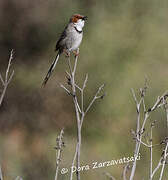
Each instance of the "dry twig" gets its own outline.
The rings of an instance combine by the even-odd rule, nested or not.
[[[56,167],[55,180],[59,179],[58,178],[59,166],[61,159],[61,154],[62,150],[65,145],[63,141],[63,137],[64,131],[63,128],[60,132],[60,133],[56,139],[56,148],[55,146],[56,152]]]
[[[72,66],[70,59],[70,57],[68,57],[68,60],[69,72],[66,71],[68,81],[67,83],[69,87],[70,85],[70,90],[66,87],[64,85],[60,84],[60,87],[63,88],[68,95],[72,96],[75,110],[77,127],[77,141],[76,148],[72,164],[73,167],[76,159],[76,168],[78,169],[80,166],[80,160],[81,142],[81,131],[83,122],[85,117],[87,113],[90,109],[94,102],[98,99],[101,99],[105,96],[100,94],[103,89],[104,85],[101,85],[98,89],[93,98],[89,104],[86,108],[85,110],[84,105],[84,90],[85,90],[88,79],[88,75],[87,74],[83,83],[82,87],[80,87],[77,83],[75,78],[77,65],[78,60],[78,56],[76,56],[75,59],[74,66]],[[77,180],[80,180],[80,172],[78,171],[76,171]],[[76,92],[78,89],[80,93],[80,100],[78,96],[77,98]],[[72,180],[73,176],[72,170],[71,169],[70,180]],[[81,101],[80,105],[79,102],[79,101]],[[78,52],[79,54],[79,50],[78,48]]]
[[[0,72],[0,80],[2,84],[3,89],[2,92],[2,93],[0,97],[0,107],[1,105],[3,100],[8,86],[12,79],[14,74],[14,69],[10,75],[9,73],[13,57],[14,51],[12,50],[10,54],[10,55],[7,68],[6,71],[5,77],[4,80],[2,76]]]
[[[1,166],[0,167],[0,180],[3,180],[3,178]]]
[[[126,175],[129,169],[130,169],[130,165],[128,164],[127,163],[124,167],[123,174],[122,173],[123,179],[123,180],[127,180]]]
[[[153,176],[155,173],[159,168],[161,164],[161,159],[159,162],[157,167],[156,167],[153,172],[153,167],[152,162],[153,164],[152,155],[153,150],[152,148],[159,144],[153,145],[152,140],[152,130],[154,126],[154,123],[151,124],[150,137],[150,139],[148,143],[143,142],[142,139],[143,135],[145,131],[145,126],[148,119],[151,113],[152,112],[161,107],[165,107],[166,103],[166,99],[168,98],[168,94],[167,92],[162,95],[163,96],[158,97],[156,101],[152,107],[147,110],[146,109],[145,101],[144,99],[146,92],[147,88],[146,84],[145,87],[142,89],[140,89],[140,100],[138,101],[134,91],[132,88],[132,91],[133,97],[136,104],[137,116],[137,121],[136,132],[132,131],[133,136],[134,134],[134,138],[136,141],[135,149],[134,151],[134,155],[135,157],[138,156],[140,149],[141,144],[142,144],[147,147],[150,148],[150,173],[149,171],[150,176],[150,180],[152,180]],[[136,166],[136,158],[135,161],[133,163],[131,171],[130,180],[133,180],[135,174]],[[141,114],[141,107],[143,108],[143,112]],[[142,118],[142,123],[140,123],[140,121]],[[161,167],[164,169],[164,166]],[[168,112],[168,110],[166,109],[167,111],[165,112]],[[162,173],[160,176],[162,177]],[[140,115],[143,114],[144,116]],[[168,113],[167,116],[168,118]],[[166,150],[167,152],[167,149]]]
[[[1,107],[6,91],[8,86],[12,79],[14,74],[14,69],[10,75],[9,74],[10,69],[13,57],[14,52],[15,51],[11,50],[9,59],[7,68],[6,71],[4,80],[2,76],[0,72],[0,81],[2,85],[2,94],[0,96],[0,105]],[[3,178],[1,166],[0,167],[0,180],[3,180]]]

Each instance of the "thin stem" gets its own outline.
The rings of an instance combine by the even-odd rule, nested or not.
[[[76,55],[75,60],[73,67],[70,60],[70,57],[68,57],[68,62],[69,72],[66,71],[68,81],[68,85],[70,85],[71,89],[72,90],[67,89],[66,87],[61,84],[61,88],[63,88],[67,94],[72,95],[73,102],[75,110],[76,119],[77,129],[77,139],[76,148],[72,163],[72,166],[74,166],[76,160],[76,168],[79,169],[80,165],[80,161],[81,143],[81,134],[82,126],[84,119],[85,116],[88,111],[96,99],[104,97],[102,96],[98,96],[98,95],[104,86],[105,85],[100,86],[97,92],[92,100],[86,109],[86,112],[84,109],[84,89],[85,89],[88,78],[88,76],[87,74],[83,83],[83,86],[81,87],[76,83],[75,78],[77,66],[78,58]],[[79,101],[78,97],[77,97],[76,93],[77,89],[79,91],[81,100],[81,104],[78,103]],[[76,171],[76,174],[77,180],[80,180],[80,171]],[[70,179],[71,180],[72,180],[73,176],[72,170],[71,168]],[[79,50],[78,48],[78,52],[79,54]]]
[[[1,72],[0,74],[0,79],[2,83],[2,84],[4,87],[5,83],[2,77]]]
[[[0,167],[0,180],[3,180],[3,178],[1,166]]]
[[[70,60],[70,57],[66,58],[68,59],[68,64],[70,71],[70,75],[72,79],[72,68]]]
[[[140,111],[141,105],[143,102],[143,106],[144,110],[146,109],[144,101],[144,94],[141,93],[141,97],[139,101],[138,103],[138,101],[135,94],[134,90],[132,88],[132,91],[133,97],[136,103],[137,115],[137,120],[136,135],[137,137],[135,138],[139,140],[136,140],[136,143],[134,152],[134,156],[137,157],[139,153],[141,144],[143,144],[142,141],[142,133],[144,130],[145,125],[147,120],[149,116],[149,112],[144,112],[145,114],[145,115],[141,128],[140,127],[140,123],[141,115]],[[131,171],[130,180],[133,180],[135,174],[136,166],[137,159],[135,159],[135,162],[134,160],[133,165]],[[146,145],[145,142],[144,145]],[[143,92],[145,91],[140,91]]]
[[[165,166],[166,160],[166,155],[168,147],[168,143],[167,141],[166,146],[164,152],[162,166],[161,171],[159,179],[160,180],[162,179]]]
[[[78,56],[75,57],[75,62],[73,72],[73,76],[75,76],[75,74],[77,66]],[[79,54],[79,47],[77,50],[77,54]]]
[[[56,154],[56,167],[55,180],[59,179],[58,178],[59,166],[61,159],[61,154],[64,143],[63,142],[63,136],[64,130],[62,129],[58,137],[57,138],[57,142],[56,151],[57,149]]]
[[[2,95],[1,93],[0,100],[0,107],[1,105],[3,100],[8,86],[12,79],[14,74],[14,72],[13,70],[10,76],[9,76],[9,72],[10,70],[11,64],[13,57],[13,55],[14,51],[12,50],[10,54],[10,55],[7,68],[6,71],[5,79],[3,79],[1,73],[0,76],[0,81],[2,82],[3,88]],[[8,80],[8,76],[9,78]]]
[[[153,170],[152,177],[153,179],[153,177],[158,170],[161,166],[164,159],[166,160],[166,159],[168,155],[167,151],[166,153],[165,151],[167,147],[168,150],[167,144],[168,146],[168,143],[167,143],[165,148],[164,151],[164,157],[161,157],[155,169]],[[164,168],[163,167],[163,169],[164,169]]]
[[[87,113],[95,101],[97,99],[102,97],[103,96],[98,96],[98,95],[103,88],[104,86],[104,84],[100,86],[97,91],[95,95],[90,103],[86,109],[85,114]]]
[[[60,84],[60,87],[64,89],[68,95],[72,95],[73,97],[73,94],[62,84]]]
[[[77,155],[78,147],[78,142],[76,145],[76,148],[74,156],[71,167],[70,180],[74,179],[73,178],[73,174],[72,167],[74,166]]]
[[[71,83],[73,98],[74,105],[75,109],[77,124],[77,148],[76,163],[77,168],[81,167],[80,166],[80,157],[81,141],[81,135],[80,120],[80,115],[79,106],[77,102],[78,102],[76,95],[75,76],[76,69],[77,65],[78,55],[77,57],[76,55],[75,60],[73,71],[72,70],[71,61],[70,63],[70,58],[68,58],[68,62],[69,66],[71,79]],[[77,180],[80,180],[80,173],[81,172],[77,171],[76,170]]]
[[[3,100],[6,92],[7,86],[5,85],[2,92],[0,99],[0,107],[1,105]]]
[[[142,97],[138,103],[134,90],[132,88],[132,91],[133,97],[136,103],[137,117],[137,124],[136,131],[136,135],[139,140],[140,141],[136,141],[136,143],[134,151],[134,156],[138,156],[139,151],[141,143],[141,139],[140,128],[140,120],[141,116],[140,112],[140,108],[142,101]],[[135,174],[136,166],[136,158],[134,162],[133,163],[133,165],[131,171],[130,180],[133,180]]]
[[[85,89],[88,78],[88,74],[87,74],[84,81],[83,86],[81,90],[81,108],[83,114],[84,112],[84,89]]]
[[[152,165],[153,161],[153,135],[152,130],[153,128],[151,124],[150,133],[150,180],[152,180],[152,176],[153,164]]]
[[[168,136],[168,104],[165,98],[164,100],[164,107],[166,114],[166,136]]]
[[[136,139],[137,141],[145,146],[149,148],[151,148],[151,146],[145,143],[141,140],[140,141],[137,137]],[[159,145],[160,145],[160,144],[159,143]]]
[[[151,178],[153,178],[154,174],[155,174],[162,164],[162,162],[161,164],[162,157],[159,161],[158,165],[156,167],[153,171]]]
[[[158,108],[164,105],[165,105],[165,101],[168,96],[168,93],[164,93],[160,98],[159,96],[153,106],[146,111],[146,108],[144,100],[145,95],[147,86],[143,89],[140,89],[141,94],[141,98],[140,99],[138,103],[138,101],[135,94],[134,90],[132,89],[133,98],[134,98],[136,105],[137,115],[137,119],[136,136],[136,143],[134,152],[134,156],[137,156],[139,152],[141,144],[145,145],[145,146],[150,148],[150,180],[151,180],[155,172],[159,169],[161,163],[161,159],[159,162],[158,165],[154,170],[152,174],[152,149],[153,148],[152,141],[152,129],[151,131],[150,142],[151,140],[150,145],[147,144],[142,142],[142,139],[145,128],[145,125],[149,116],[151,112],[156,110]],[[130,180],[133,180],[135,174],[136,166],[136,158],[135,161],[134,160],[133,165],[131,171]],[[141,103],[143,106],[143,112],[145,115],[142,124],[141,128],[140,126],[141,112],[140,113]]]
[[[127,171],[129,167],[129,164],[126,164],[123,171],[123,180],[127,180],[126,175]]]
[[[13,60],[13,55],[14,51],[12,49],[11,51],[8,64],[7,68],[6,73],[5,81],[7,82],[8,81],[8,77],[11,64],[12,58]]]
[[[167,125],[166,123],[167,132],[166,130],[167,134],[166,134],[168,137],[168,106],[167,108],[168,105],[166,103],[166,109],[165,107],[166,115],[166,119]]]

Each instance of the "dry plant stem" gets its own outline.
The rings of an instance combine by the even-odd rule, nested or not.
[[[151,124],[150,135],[150,148],[149,146],[150,150],[150,166],[149,179],[152,180],[152,176],[153,166],[152,162],[153,164],[153,137],[152,130],[153,128]]]
[[[129,165],[130,164],[126,164],[123,171],[123,180],[127,180],[126,175]]]
[[[77,155],[78,145],[77,143],[75,152],[74,157],[72,162],[72,166],[70,167],[73,167],[75,163],[76,157]],[[74,179],[73,178],[73,175],[72,168],[71,169],[70,176],[70,180]]]
[[[166,159],[168,156],[168,151],[167,153],[168,149],[168,142],[167,142],[164,150],[164,154],[163,157],[161,157],[156,167],[153,171],[152,174],[152,179],[153,177],[157,171],[158,171],[161,166],[162,166],[162,167],[159,179],[160,180],[162,179],[163,173],[165,166]]]
[[[80,116],[78,108],[77,98],[76,94],[75,79],[75,75],[77,64],[78,57],[75,58],[75,63],[74,68],[71,75],[72,77],[72,85],[73,99],[75,107],[76,116],[77,120],[77,143],[78,141],[77,146],[77,158],[76,160],[77,170],[80,166],[80,158],[81,142],[81,136],[80,121]],[[76,171],[77,179],[78,180],[80,180],[80,175],[79,171]],[[69,60],[70,62],[70,59]]]
[[[0,74],[0,80],[2,84],[3,88],[2,93],[0,96],[0,107],[2,103],[6,92],[7,88],[13,77],[14,73],[14,71],[12,71],[12,72],[9,76],[9,72],[10,70],[11,64],[13,57],[14,50],[13,52],[13,49],[10,53],[10,55],[7,68],[6,71],[5,77],[3,80],[1,73]],[[0,180],[3,180],[3,178],[1,166],[0,167]]]
[[[10,54],[10,55],[7,68],[6,71],[5,77],[3,80],[1,73],[0,76],[0,80],[2,84],[3,88],[2,95],[1,93],[0,100],[0,107],[1,105],[3,100],[8,86],[12,79],[14,74],[14,69],[10,75],[9,74],[10,69],[12,60],[13,59],[13,55],[14,51],[12,50]]]
[[[77,86],[81,93],[81,109],[80,114],[81,112],[81,119],[79,120],[81,121],[77,121],[78,131],[78,135],[79,137],[78,136],[78,141],[76,147],[76,149],[72,165],[73,166],[76,158],[77,156],[77,168],[79,164],[80,166],[79,162],[80,164],[80,158],[79,160],[80,154],[77,152],[80,150],[81,144],[81,130],[82,126],[81,123],[83,123],[84,117],[85,116],[84,109],[84,89],[85,89],[88,78],[88,75],[86,75],[85,80],[83,84],[83,85],[82,89]],[[80,180],[80,177],[78,173],[77,175],[77,179],[79,178]],[[71,176],[70,180],[72,180],[72,173],[71,171]],[[78,125],[78,122],[80,123]],[[80,109],[79,107],[78,109]],[[79,135],[80,134],[80,137]]]
[[[164,107],[166,114],[166,124],[167,132],[166,136],[168,136],[168,104],[166,100],[164,100],[164,104],[165,102]]]
[[[140,141],[137,137],[136,139],[137,141],[145,146],[149,148],[151,148],[151,146],[145,143],[141,140]],[[157,144],[154,146],[159,145],[161,144]],[[152,147],[153,147],[153,146],[152,145]]]
[[[73,69],[72,68],[71,62],[70,61],[70,57],[68,57],[68,63],[70,71],[71,84],[73,100],[75,109],[77,125],[77,142],[75,156],[74,158],[76,159],[76,167],[79,168],[80,166],[80,153],[81,141],[81,137],[80,120],[80,114],[78,102],[76,95],[75,76],[77,64],[78,58],[78,56],[76,56],[75,59],[75,61]],[[80,172],[78,171],[76,171],[77,180],[80,180]],[[72,177],[72,171],[71,173],[70,178]],[[79,50],[78,51],[79,53]]]
[[[95,101],[95,100],[100,98],[104,96],[98,96],[98,95],[102,90],[104,88],[104,84],[100,86],[97,91],[95,95],[90,103],[87,108],[85,112],[85,115],[87,113]]]
[[[56,167],[55,180],[59,179],[58,178],[59,166],[61,159],[61,154],[64,143],[63,142],[63,137],[64,131],[63,128],[60,132],[59,136],[57,138],[57,142],[56,151],[57,149],[56,154]]]
[[[0,180],[3,180],[3,178],[1,166],[0,167]]]
[[[143,98],[142,96],[139,102],[138,101],[135,94],[134,90],[132,88],[132,93],[136,104],[137,116],[137,124],[136,131],[136,135],[139,140],[140,141],[136,141],[135,149],[134,152],[134,156],[138,156],[141,143],[141,137],[139,131],[140,133],[140,120],[141,116],[140,111],[141,104],[143,100]],[[133,163],[133,165],[131,171],[130,180],[133,180],[135,174],[136,166],[136,158],[134,162]],[[147,117],[145,114],[146,119],[144,119],[144,122],[146,122]],[[143,126],[145,125],[145,123],[143,123]],[[143,130],[144,126],[143,128],[142,126],[142,130]]]
[[[168,109],[167,104],[165,108],[166,113],[166,117],[167,125],[167,131],[168,133]],[[167,134],[167,135],[168,135],[168,134]]]
[[[160,180],[162,179],[165,166],[166,160],[166,156],[168,148],[168,143],[167,141],[166,146],[164,152],[162,166],[161,171],[159,179]]]
[[[81,131],[84,118],[86,114],[89,110],[95,101],[96,100],[103,97],[104,96],[99,96],[100,91],[103,89],[104,85],[100,86],[97,91],[91,102],[89,104],[85,111],[84,106],[84,91],[88,80],[88,76],[87,74],[83,83],[82,87],[81,87],[76,83],[75,79],[77,64],[78,60],[78,56],[76,56],[75,59],[74,66],[72,66],[70,59],[70,57],[68,57],[68,62],[69,72],[66,71],[67,76],[68,80],[68,85],[70,85],[70,90],[64,86],[65,85],[60,84],[60,87],[64,89],[66,93],[72,96],[74,105],[76,118],[77,128],[77,139],[76,148],[72,164],[73,167],[75,163],[76,160],[76,168],[79,169],[80,165],[80,160],[81,142]],[[77,89],[80,93],[80,98],[81,104],[77,103],[79,102],[76,93]],[[76,171],[77,180],[80,180],[80,171]],[[73,175],[72,170],[71,168],[70,179],[71,180],[73,179]],[[79,54],[79,50],[78,48],[78,52]]]
[[[168,137],[168,109],[167,104],[165,108],[166,113],[166,117],[167,125],[167,134],[166,134]]]
[[[134,152],[134,156],[138,156],[141,144],[142,144],[152,149],[153,145],[148,145],[142,142],[142,136],[146,122],[151,112],[156,110],[156,109],[165,105],[165,102],[168,96],[168,93],[164,93],[161,97],[158,97],[156,101],[152,107],[146,111],[146,107],[144,101],[144,97],[145,95],[142,91],[141,96],[141,97],[139,101],[137,99],[134,90],[132,89],[133,98],[134,98],[136,105],[137,115],[137,119],[136,136],[136,143]],[[135,158],[135,162],[134,160],[133,165],[131,171],[130,180],[133,180],[135,174],[136,166],[136,162],[137,160]],[[142,124],[141,128],[140,126],[140,122],[141,116],[140,110],[142,105],[143,105],[143,109],[144,117]],[[150,175],[151,179],[153,177],[152,168],[152,162],[150,161]],[[152,159],[152,150],[150,155],[151,157],[151,161]]]
[[[162,164],[162,162],[161,164],[162,157],[159,161],[158,165],[156,167],[153,171],[151,179],[152,177],[153,179],[153,177],[158,170]]]

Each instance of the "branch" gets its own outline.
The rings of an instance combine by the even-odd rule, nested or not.
[[[153,170],[151,178],[152,177],[153,179],[153,177],[160,167],[162,166],[162,169],[160,175],[160,179],[158,180],[162,180],[161,179],[163,175],[163,173],[165,166],[166,162],[166,158],[168,157],[167,149],[168,151],[168,145],[167,138],[164,138],[166,139],[162,141],[165,143],[166,143],[165,149],[163,150],[163,154],[162,154],[160,159],[155,169]],[[166,142],[163,141],[167,140],[166,141]]]
[[[72,69],[71,60],[70,62],[70,57],[68,57],[68,64],[70,73],[67,73],[69,77],[68,85],[72,86],[71,87],[71,91],[73,95],[74,96],[72,96],[75,109],[76,118],[77,126],[77,139],[76,150],[73,161],[73,164],[76,158],[76,167],[79,168],[80,166],[80,156],[81,140],[81,134],[80,123],[81,119],[80,118],[81,108],[80,108],[76,94],[76,88],[75,75],[77,66],[78,56],[75,57],[74,67]],[[76,171],[77,180],[80,180],[80,172],[78,171]],[[70,178],[72,179],[72,171],[71,174]],[[79,48],[78,51],[77,53],[79,53]]]
[[[56,148],[55,146],[56,152],[56,167],[55,180],[57,180],[58,176],[59,169],[59,165],[61,160],[61,154],[62,150],[65,145],[63,141],[63,138],[64,130],[62,129],[59,135],[56,140]]]
[[[136,157],[139,152],[141,144],[142,144],[147,147],[150,148],[150,177],[152,177],[152,150],[153,146],[151,141],[149,145],[143,142],[142,139],[142,134],[144,133],[145,129],[145,125],[149,117],[150,113],[163,106],[165,106],[167,97],[168,97],[168,93],[167,92],[165,93],[160,97],[159,96],[153,106],[146,111],[146,107],[144,99],[146,93],[147,87],[147,85],[144,86],[146,87],[140,89],[140,100],[138,101],[134,91],[135,90],[131,89],[132,91],[133,97],[136,104],[137,116],[137,124],[135,136],[136,142],[134,153],[134,157],[135,155]],[[136,166],[136,159],[133,163],[132,169],[131,171],[130,180],[133,180],[135,172]],[[142,126],[140,127],[141,111],[140,112],[141,106],[143,106],[143,112],[144,116],[142,124]],[[152,139],[152,131],[151,134],[150,140],[153,140]],[[168,118],[168,113],[167,116]]]
[[[76,160],[76,168],[79,169],[80,167],[80,160],[81,142],[81,131],[84,118],[86,114],[89,110],[96,99],[102,98],[105,96],[103,95],[99,96],[100,91],[103,89],[104,85],[100,86],[92,100],[89,104],[85,112],[84,107],[84,90],[85,90],[88,79],[88,75],[86,73],[86,75],[81,88],[76,82],[76,78],[75,78],[77,67],[78,60],[78,56],[75,56],[75,60],[73,66],[72,64],[69,56],[67,60],[69,69],[69,73],[67,70],[66,73],[68,89],[64,85],[60,84],[60,87],[63,88],[66,93],[72,97],[75,110],[76,119],[77,129],[77,139],[76,148],[73,159],[72,164],[73,167],[75,163]],[[80,180],[80,171],[76,171],[76,174],[77,180]],[[70,175],[70,180],[72,180],[73,176],[72,169]],[[79,97],[78,97],[76,92],[79,92]],[[78,55],[79,53],[79,48],[77,53]]]
[[[153,164],[153,145],[152,147],[153,143],[153,134],[152,130],[153,130],[154,125],[152,122],[150,129],[150,169],[149,174],[150,180],[152,180],[152,176]]]
[[[105,85],[104,84],[100,86],[97,91],[95,95],[90,103],[87,108],[85,112],[85,115],[87,113],[95,101],[96,100],[104,97],[104,95],[100,96],[98,96],[100,92],[101,92]]]
[[[1,166],[0,167],[0,180],[3,180],[3,178]]]
[[[168,130],[168,101],[167,103],[166,99],[164,99],[164,107],[166,114],[166,119],[167,125],[166,123],[167,127],[167,132]]]
[[[123,180],[127,180],[126,176],[127,172],[130,167],[129,164],[126,164],[124,167],[123,173],[122,177],[123,175]]]
[[[167,141],[166,146],[164,150],[163,158],[161,171],[159,179],[160,180],[162,179],[165,166],[166,162],[166,156],[168,148],[168,143]]]
[[[136,139],[137,141],[145,146],[149,148],[153,147],[145,143],[141,140],[137,138]]]
[[[144,127],[140,128],[140,120],[141,116],[140,112],[140,108],[144,98],[144,94],[142,95],[141,96],[140,101],[139,99],[139,103],[136,97],[135,93],[133,89],[131,89],[133,97],[135,101],[136,105],[137,116],[136,125],[136,139],[139,139],[139,141],[136,141],[136,143],[134,151],[134,156],[137,156],[139,153],[141,142],[141,133]],[[135,161],[134,160],[133,165],[131,171],[130,180],[133,180],[135,174],[136,166],[136,158]],[[143,125],[145,125],[146,120],[144,118],[144,122]],[[142,90],[141,91],[142,93]]]
[[[3,87],[5,84],[5,83],[2,77],[1,72],[0,74],[0,82],[1,80]]]
[[[149,107],[148,112],[155,111],[156,109],[161,107],[161,106],[165,105],[165,102],[168,97],[168,93],[166,92],[160,97],[159,95],[155,103],[152,108],[150,108]]]
[[[3,80],[1,73],[0,76],[0,80],[2,84],[3,88],[2,93],[0,97],[0,107],[1,105],[3,100],[8,86],[12,79],[14,74],[14,69],[10,75],[9,74],[10,69],[13,57],[14,52],[15,51],[11,50],[10,57],[9,56],[8,66],[7,66],[5,78]]]
[[[68,95],[72,95],[73,97],[73,95],[64,85],[60,84],[60,87],[63,88]]]
[[[81,90],[81,105],[82,113],[84,113],[84,90],[86,86],[86,84],[88,80],[88,75],[87,73],[84,81],[83,86]]]
[[[77,155],[78,147],[78,143],[77,143],[75,152],[74,157],[72,163],[72,165],[70,166],[73,167],[74,166]],[[73,179],[73,173],[72,168],[71,168],[70,179],[71,180]]]

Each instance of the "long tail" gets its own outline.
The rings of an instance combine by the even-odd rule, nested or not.
[[[52,64],[49,69],[47,74],[42,84],[42,86],[45,86],[53,71],[56,66],[57,63],[59,59],[60,53],[58,52]]]

